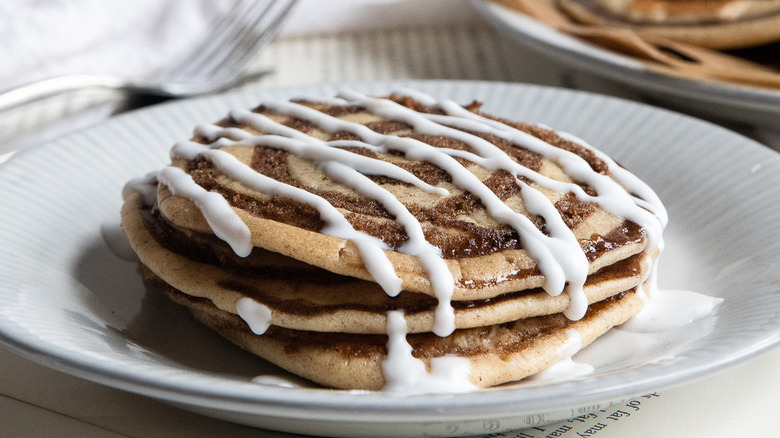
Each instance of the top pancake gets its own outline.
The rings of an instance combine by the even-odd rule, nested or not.
[[[591,201],[600,200],[599,190],[587,181],[619,187],[612,175],[615,165],[589,148],[565,139],[544,128],[506,121],[488,130],[493,118],[480,114],[476,103],[467,109],[478,116],[478,123],[466,126],[450,119],[469,119],[464,115],[435,118],[445,113],[439,106],[427,106],[408,96],[395,95],[387,99],[354,98],[347,101],[272,102],[250,111],[235,112],[219,123],[200,127],[192,141],[180,143],[172,152],[172,166],[183,170],[199,187],[222,196],[248,229],[252,245],[343,275],[377,281],[358,238],[345,237],[327,214],[338,213],[358,235],[373,236],[384,244],[383,253],[402,282],[399,289],[436,295],[429,270],[411,248],[410,230],[398,217],[406,213],[418,221],[425,240],[439,251],[454,278],[453,299],[485,299],[504,293],[544,286],[546,279],[528,233],[543,241],[561,233],[558,227],[562,223],[572,233],[591,273],[644,250],[648,243],[647,229]],[[161,178],[156,198],[161,216],[172,226],[187,233],[222,234],[214,231],[214,219],[206,220],[204,201],[195,200],[168,178]],[[321,145],[344,154],[323,160]],[[347,162],[360,169],[361,179],[338,165]],[[541,194],[553,208],[554,216],[535,197]],[[325,201],[334,208],[315,207],[314,198]],[[400,205],[377,198],[377,193],[399,200]],[[524,218],[527,232],[518,232],[516,223]],[[512,210],[497,212],[494,201]],[[217,156],[204,150],[227,152]],[[512,163],[509,169],[499,155]],[[262,176],[259,181],[245,171]],[[242,165],[223,163],[234,159]],[[227,233],[221,238],[237,240]]]

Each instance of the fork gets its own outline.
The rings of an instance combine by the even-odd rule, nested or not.
[[[71,92],[93,88],[115,90],[131,100],[141,101],[145,98],[161,100],[207,94],[224,90],[238,83],[240,74],[245,66],[261,48],[275,37],[283,21],[297,0],[251,0],[243,1],[215,23],[210,33],[192,50],[151,79],[139,80],[107,75],[68,75],[49,78],[21,86],[0,94],[0,113],[44,99]]]

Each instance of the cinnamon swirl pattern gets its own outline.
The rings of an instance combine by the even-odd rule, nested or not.
[[[126,185],[122,225],[144,267],[146,281],[192,311],[196,318],[236,344],[293,373],[328,387],[351,389],[421,390],[470,390],[518,380],[551,366],[563,344],[574,337],[584,346],[640,310],[646,287],[652,284],[667,214],[653,190],[604,154],[579,139],[541,127],[501,119],[481,112],[479,103],[464,106],[403,89],[382,99],[348,91],[335,98],[264,102],[253,110],[235,110],[220,122],[198,126],[192,138],[172,146],[170,166]]]

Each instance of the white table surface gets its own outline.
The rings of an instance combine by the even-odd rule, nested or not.
[[[526,50],[482,23],[477,17],[466,19],[460,13],[453,22],[427,26],[395,26],[377,30],[348,29],[341,32],[282,36],[267,47],[254,63],[254,69],[272,68],[273,73],[248,87],[265,87],[302,84],[403,79],[467,79],[526,82],[557,86],[562,85],[642,100],[630,91],[585,74],[575,72]],[[208,437],[212,436],[253,437],[292,436],[228,423],[184,411],[145,397],[113,389],[54,371],[0,349],[0,437]],[[641,409],[599,431],[598,437],[690,437],[777,436],[780,432],[780,416],[775,412],[780,404],[780,347],[759,356],[696,381],[663,391],[641,400]],[[0,116],[0,150],[33,145],[35,141],[26,136],[41,121],[57,120],[73,108],[73,99],[90,100],[89,96],[70,96],[71,101],[45,102],[15,113]],[[772,128],[739,125],[730,127],[780,151],[780,134]],[[556,429],[545,425],[545,431],[529,430],[504,434],[509,437],[545,437]],[[578,437],[576,427],[584,427],[583,421],[564,423],[572,427],[563,437]]]

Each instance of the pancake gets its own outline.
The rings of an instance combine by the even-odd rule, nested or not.
[[[468,361],[468,382],[479,388],[486,388],[523,379],[547,369],[559,359],[559,352],[566,342],[575,336],[584,348],[611,328],[627,321],[641,309],[642,301],[633,290],[592,305],[583,319],[573,321],[560,314],[517,320],[510,323],[458,330],[446,337],[439,337],[431,333],[409,334],[406,339],[412,349],[412,356],[424,363],[430,371],[436,359],[455,357]],[[388,337],[384,335],[333,333],[292,330],[273,326],[261,336],[255,335],[248,328],[246,322],[234,314],[220,310],[208,300],[180,293],[167,286],[164,290],[173,301],[188,308],[197,320],[240,347],[294,374],[327,387],[343,389],[381,390],[387,383],[382,365],[388,355]]]
[[[477,299],[541,286],[552,276],[542,271],[524,246],[547,246],[549,239],[539,225],[575,231],[563,245],[588,247],[588,273],[642,251],[646,245],[645,230],[569,193],[563,194],[530,180],[526,196],[547,196],[546,215],[528,215],[519,184],[510,172],[524,172],[549,186],[578,191],[587,199],[594,188],[572,182],[558,164],[526,149],[515,147],[500,136],[515,136],[543,148],[570,149],[583,158],[573,166],[584,165],[595,182],[607,166],[588,149],[536,127],[522,129],[479,127],[497,132],[473,135],[435,123],[426,133],[412,133],[407,123],[382,119],[368,113],[358,105],[300,104],[277,103],[276,112],[299,112],[333,125],[330,133],[312,125],[311,121],[287,114],[277,115],[264,107],[253,113],[233,112],[234,119],[221,122],[225,129],[201,128],[213,135],[248,135],[262,143],[274,143],[280,136],[263,135],[255,137],[257,124],[271,124],[267,128],[298,136],[288,125],[302,127],[311,138],[347,146],[329,147],[349,159],[362,158],[360,165],[390,164],[396,173],[408,172],[410,183],[380,175],[360,181],[392,195],[404,205],[392,205],[420,221],[412,226],[441,254],[455,282],[453,299]],[[409,244],[407,232],[383,205],[324,174],[317,161],[302,159],[279,145],[234,143],[218,149],[225,161],[238,161],[263,178],[253,182],[267,186],[258,191],[217,169],[208,159],[175,158],[171,166],[186,170],[195,183],[230,200],[232,209],[249,230],[252,239],[233,243],[244,248],[259,247],[341,274],[378,282],[386,287],[436,295],[421,258],[402,249]],[[161,215],[173,226],[188,232],[213,233],[201,210],[188,198],[171,194],[169,184],[159,184],[157,200]],[[359,248],[365,235],[381,240],[385,254],[376,257],[387,259],[402,283],[391,286],[377,267],[374,273]],[[403,159],[400,149],[418,146],[458,174],[459,183],[482,191],[482,199],[451,182],[452,175],[424,161]],[[506,170],[489,171],[460,157],[480,159],[468,146],[480,146],[500,158],[507,158]],[[400,140],[395,149],[377,153],[366,139],[357,142],[350,130],[363,132],[377,142]],[[387,99],[388,111],[406,110],[400,117],[419,119],[420,113]],[[461,133],[475,144],[471,145],[432,132]],[[184,149],[199,150],[193,142],[174,149],[174,156]],[[270,196],[261,192],[292,189],[282,196]],[[343,111],[344,121],[316,109],[331,112]],[[558,144],[553,146],[536,138],[533,132]],[[432,147],[419,139],[445,143]],[[325,224],[320,217],[329,214],[333,222]],[[495,212],[491,215],[483,203],[490,203]],[[317,203],[323,212],[311,207],[307,202]],[[503,146],[496,146],[481,137],[489,138]],[[503,215],[504,224],[497,221],[495,215]],[[358,239],[344,238],[358,232]],[[306,201],[290,201],[292,195]],[[447,190],[444,196],[432,190]],[[324,227],[338,231],[319,232]],[[637,216],[648,212],[636,210]]]
[[[234,110],[223,120],[197,127],[192,139],[175,144],[171,151],[171,164],[154,174],[129,182],[125,189],[121,223],[145,270],[147,279],[194,313],[196,318],[240,346],[292,372],[328,387],[378,389],[389,383],[395,361],[407,359],[430,368],[432,357],[456,357],[466,362],[469,381],[480,388],[508,382],[539,371],[553,362],[562,343],[576,331],[586,344],[639,311],[643,289],[659,254],[666,210],[649,187],[605,155],[575,137],[546,128],[497,118],[480,111],[480,103],[463,106],[407,90],[380,99],[348,91],[337,98],[267,101],[253,110]],[[403,344],[405,338],[412,347],[408,352],[389,354],[387,343]],[[407,338],[387,334],[400,324]],[[343,351],[371,352],[347,357]]]
[[[561,10],[580,23],[612,26],[629,27],[642,36],[655,36],[715,49],[734,49],[756,46],[780,40],[780,1],[776,0],[558,0],[557,5]]]
[[[340,275],[267,251],[255,250],[256,264],[250,269],[237,270],[220,266],[217,255],[197,257],[181,248],[186,244],[169,236],[181,234],[164,226],[143,203],[141,196],[137,194],[125,204],[124,221],[125,227],[133,242],[144,242],[135,248],[143,264],[154,268],[154,275],[175,289],[194,297],[207,298],[220,310],[236,314],[236,303],[243,298],[250,298],[271,310],[270,325],[309,331],[380,334],[387,332],[387,311],[404,310],[408,333],[430,332],[434,329],[436,299],[425,294],[403,291],[395,297],[389,297],[376,283]],[[499,295],[490,299],[453,301],[456,329],[492,325],[537,316],[563,312],[570,304],[568,294],[551,296],[539,288]],[[601,269],[588,277],[583,289],[590,304],[636,287],[645,278],[652,261],[651,255],[640,253]]]

